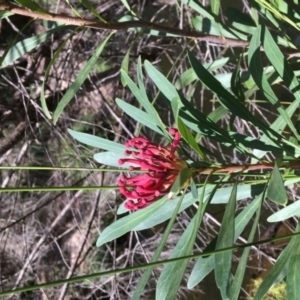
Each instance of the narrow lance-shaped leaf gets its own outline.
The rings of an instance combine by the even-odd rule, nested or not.
[[[128,103],[118,98],[116,100],[117,105],[129,116],[136,121],[156,132],[163,135],[163,131],[158,127],[156,122],[154,121],[152,116],[151,116],[147,113]]]
[[[261,90],[269,101],[278,111],[286,123],[292,131],[297,138],[298,135],[297,131],[291,119],[286,111],[282,106],[279,100],[276,95],[273,91],[264,73],[264,69],[261,60],[260,54],[261,26],[258,26],[251,39],[249,47],[248,56],[248,63],[251,74],[254,80],[257,85]],[[269,51],[269,49],[265,49],[265,51]]]
[[[266,195],[267,198],[273,202],[277,204],[284,205],[287,203],[288,197],[280,171],[276,162],[275,161],[274,169],[273,169],[267,190]]]
[[[51,15],[51,14],[40,7],[35,1],[31,0],[15,0],[15,2],[16,2],[22,6],[34,12],[40,13],[42,14]]]
[[[294,245],[289,262],[288,267],[286,282],[287,295],[287,299],[298,299],[300,294],[300,271],[299,273],[300,267],[300,235],[299,235],[295,237],[294,238],[293,245]]]
[[[158,127],[162,129],[163,132],[165,130],[165,126],[161,120],[155,109],[151,103],[150,102],[146,94],[143,89],[140,90],[126,73],[122,70],[121,69],[121,74],[123,79],[127,84],[129,88],[139,102],[143,107],[147,113],[151,116]]]
[[[123,235],[130,231],[140,223],[149,217],[154,213],[160,210],[167,200],[165,196],[162,199],[157,201],[151,205],[141,210],[134,212],[129,215],[122,218],[118,220],[109,226],[105,228],[98,238],[96,245],[98,247]]]
[[[70,28],[70,26],[69,26],[59,25],[61,26],[56,26],[56,27],[47,31],[29,38],[23,39],[25,40],[20,41],[11,47],[1,56],[0,61],[0,65],[2,68],[7,66],[15,61],[19,58],[24,54],[30,52],[30,51],[38,46],[46,40],[50,35],[59,30]]]
[[[234,276],[234,278],[230,291],[230,299],[233,300],[238,300],[239,295],[241,291],[242,284],[247,266],[247,264],[251,247],[248,247],[244,249],[242,256],[239,261],[238,267]],[[251,231],[248,238],[247,243],[252,243],[254,239],[256,231],[258,227],[260,217],[261,213],[261,209],[262,205],[260,205],[256,213],[256,216],[254,221],[252,225]],[[264,192],[260,197],[261,204],[263,201],[264,197]]]
[[[160,242],[151,260],[151,262],[156,262],[159,258],[162,251],[166,243],[168,237],[171,231],[177,215],[181,204],[186,192],[185,188],[184,192],[181,197],[177,204],[172,217],[170,220],[166,229],[164,232]],[[145,270],[145,271],[139,282],[139,283],[131,299],[132,300],[138,300],[144,288],[148,282],[151,274],[154,268],[155,267],[150,267]]]
[[[298,238],[297,240],[296,237],[293,237],[286,248],[282,251],[280,255],[277,259],[273,267],[269,272],[262,283],[259,287],[254,298],[254,300],[258,300],[263,299],[264,296],[271,287],[276,281],[278,277],[288,262],[294,251],[295,247],[299,247],[299,244],[296,244],[295,241],[298,242]],[[295,232],[299,232],[300,230],[300,223],[298,222]]]
[[[91,70],[95,65],[99,57],[103,51],[108,41],[114,33],[113,31],[100,45],[96,50],[95,52],[80,72],[73,83],[72,83],[70,87],[58,104],[53,116],[53,121],[55,125],[57,121],[63,110],[66,106],[71,100],[79,89],[88,76],[88,75]]]
[[[237,192],[237,183],[235,183],[231,193],[230,198],[225,211],[222,223],[217,240],[216,249],[220,249],[230,247],[232,247],[234,242],[234,220],[235,208]],[[229,295],[230,280],[232,259],[233,255],[231,251],[215,254],[215,277],[218,288],[219,287],[223,299],[228,299]]]
[[[75,139],[80,142],[87,145],[97,148],[105,150],[115,152],[113,153],[123,154],[126,149],[124,145],[108,140],[104,138],[100,138],[100,137],[88,134],[74,131],[75,130],[68,129],[69,134]]]
[[[46,102],[45,93],[45,83],[47,79],[52,66],[57,60],[58,57],[61,52],[68,41],[72,38],[76,31],[76,30],[77,29],[73,30],[71,34],[69,34],[68,38],[64,39],[64,40],[55,52],[46,69],[44,76],[43,82],[42,82],[40,98],[42,107],[45,114],[49,119],[52,119],[52,117],[50,113]]]
[[[299,216],[300,214],[300,200],[298,200],[278,211],[270,216],[267,220],[269,222],[280,222],[295,216]]]
[[[176,97],[172,99],[171,104],[172,109],[174,118],[181,136],[191,148],[195,150],[199,155],[202,160],[206,159],[205,155],[201,149],[199,147],[197,143],[187,127],[184,123],[179,116],[179,112],[181,108],[183,105],[179,98],[180,97]]]
[[[199,258],[193,269],[188,282],[188,288],[192,288],[204,279],[215,267],[214,256],[207,257],[203,257]],[[253,200],[235,219],[235,232],[234,241],[236,241],[250,220],[257,209],[260,202],[261,195]],[[213,250],[215,247],[216,240],[215,238],[204,251],[209,251],[209,249]]]
[[[202,220],[205,211],[217,189],[219,185],[216,185],[206,201],[204,201],[206,182],[200,196],[198,209],[196,214],[180,238],[169,258],[183,257],[182,256],[190,255],[192,251],[200,224]],[[159,300],[163,299],[168,300],[172,300],[176,298],[177,292],[180,285],[185,272],[188,261],[186,260],[172,263],[165,266],[159,278],[156,291],[156,299]]]
[[[198,77],[203,83],[206,86],[213,92],[217,95],[222,105],[229,109],[232,113],[247,121],[251,122],[251,123],[259,128],[272,139],[274,139],[274,137],[281,138],[281,135],[274,131],[269,129],[268,126],[261,121],[254,117],[252,113],[239,101],[228,91],[221,85],[219,81],[215,79],[213,75],[208,72],[202,65],[194,56],[191,52],[188,52],[188,55],[191,65]]]

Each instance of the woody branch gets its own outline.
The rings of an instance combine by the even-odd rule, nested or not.
[[[87,19],[76,17],[71,17],[60,14],[50,13],[48,12],[42,13],[30,10],[2,0],[0,0],[0,11],[10,12],[14,14],[21,15],[37,19],[59,22],[69,25],[73,25],[83,27],[107,30],[114,30],[118,31],[123,30],[127,30],[133,28],[140,28],[144,30],[156,30],[163,33],[175,35],[179,37],[183,37],[214,43],[221,45],[233,47],[246,47],[249,43],[246,41],[232,39],[215,36],[196,31],[193,31],[170,27],[140,19],[135,21],[117,22],[113,22],[105,23],[100,21]]]

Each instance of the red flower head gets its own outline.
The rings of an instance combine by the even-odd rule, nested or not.
[[[120,187],[120,192],[129,200],[125,203],[125,207],[129,210],[132,211],[144,208],[148,206],[165,195],[169,193],[172,186],[181,170],[187,168],[188,164],[184,160],[180,159],[176,150],[179,144],[180,135],[177,129],[170,128],[169,133],[174,136],[174,138],[171,146],[161,146],[151,142],[145,138],[139,137],[134,138],[128,141],[125,145],[128,148],[132,147],[138,150],[136,151],[132,151],[126,150],[124,154],[130,157],[118,160],[119,164],[129,163],[138,166],[136,167],[130,166],[128,170],[145,170],[145,173],[139,174],[132,177],[121,176],[118,183]],[[173,198],[170,194],[169,199]]]

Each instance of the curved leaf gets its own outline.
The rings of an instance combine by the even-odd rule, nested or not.
[[[75,139],[80,142],[87,145],[97,148],[113,152],[119,154],[123,154],[126,149],[124,145],[102,138],[92,135],[75,131],[70,129],[68,129],[69,134]]]
[[[300,200],[297,201],[280,210],[268,217],[267,221],[270,222],[278,222],[283,221],[289,218],[300,215]]]
[[[226,207],[220,230],[218,236],[216,245],[216,249],[221,249],[233,246],[234,240],[234,231],[235,227],[234,220],[235,208],[237,192],[237,183],[235,183],[232,190],[228,203]],[[232,251],[228,251],[214,255],[215,263],[215,277],[218,288],[219,287],[223,299],[227,299],[229,295],[232,259],[233,255]]]
[[[95,65],[99,57],[103,51],[108,41],[114,33],[113,31],[99,46],[95,51],[91,58],[89,59],[83,68],[79,73],[75,80],[71,85],[58,104],[54,112],[53,117],[53,122],[55,125],[57,121],[62,112],[66,106],[72,99],[83,83],[86,79],[88,77],[89,73]]]
[[[132,213],[127,216],[123,217],[104,229],[100,235],[97,241],[96,245],[98,247],[123,235],[130,231],[134,230],[135,227],[153,214],[160,210],[160,208],[164,205],[167,200],[165,196],[162,199],[147,207],[146,208]]]

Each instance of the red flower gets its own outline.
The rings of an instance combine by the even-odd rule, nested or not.
[[[148,206],[165,195],[169,193],[172,186],[181,170],[187,168],[188,164],[183,160],[179,158],[177,151],[176,151],[180,141],[180,134],[176,129],[170,128],[169,133],[174,136],[174,138],[171,146],[161,146],[151,142],[145,138],[139,137],[134,138],[128,141],[125,145],[128,148],[134,147],[136,150],[132,151],[126,150],[124,154],[129,157],[127,158],[121,159],[117,162],[122,165],[127,162],[136,166],[129,166],[129,170],[145,170],[145,173],[139,174],[132,177],[121,176],[118,183],[120,187],[120,192],[129,200],[125,203],[125,207],[129,210],[132,211],[144,208]],[[173,195],[169,195],[169,199],[171,199]]]

